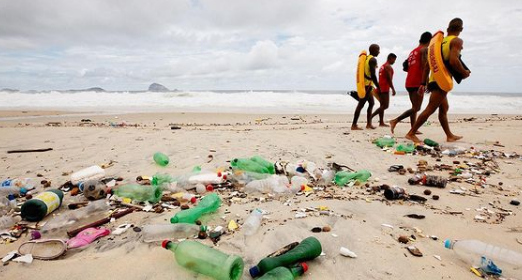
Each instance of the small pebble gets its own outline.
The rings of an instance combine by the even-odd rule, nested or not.
[[[510,203],[511,205],[518,206],[520,205],[520,201],[516,200],[512,200]]]
[[[439,200],[440,196],[439,198],[439,195],[433,195],[432,198],[434,200]]]
[[[409,243],[409,238],[407,236],[401,235],[400,237],[399,235],[398,241],[401,243],[405,244]]]
[[[186,210],[190,208],[190,206],[186,204],[182,204],[184,205],[181,205],[180,209],[181,207],[181,210]]]
[[[331,231],[331,227],[329,226],[324,226],[322,229],[323,232],[330,232]]]
[[[200,220],[198,220],[194,223],[196,223],[196,225],[201,225],[202,224]]]
[[[322,228],[320,227],[313,227],[311,231],[315,233],[318,233],[322,231]]]
[[[133,231],[136,232],[141,232],[141,228],[139,227],[133,227]]]
[[[180,202],[176,200],[176,201],[173,202],[174,207],[175,206],[179,206],[178,207],[182,204]]]
[[[503,185],[503,182],[500,182],[498,183],[500,187],[501,186]]]
[[[206,239],[208,236],[208,234],[204,231],[200,231],[198,234],[198,239]]]
[[[431,193],[431,190],[427,189],[425,191],[424,189],[424,194],[427,195],[431,195],[432,191]]]

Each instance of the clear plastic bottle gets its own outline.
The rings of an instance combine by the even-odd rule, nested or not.
[[[21,221],[21,217],[19,216],[13,216],[15,217],[7,216],[3,216],[1,217],[0,218],[0,231],[10,229],[12,226]]]
[[[31,190],[35,188],[35,184],[33,179],[29,178],[16,178],[12,179],[8,179],[3,181],[0,186],[0,190],[6,188],[11,190],[9,191],[13,191],[12,187],[16,188],[17,190],[16,194],[26,194],[29,190]],[[11,194],[15,194],[16,193],[9,193]]]
[[[83,181],[99,179],[103,178],[105,175],[105,170],[101,168],[101,167],[97,165],[94,165],[87,168],[82,169],[71,174],[71,183],[75,184],[75,185]]]
[[[281,176],[277,175],[272,176],[261,180],[256,180],[252,181],[245,186],[245,192],[250,193],[260,192],[261,193],[284,193],[290,191],[289,187],[289,181],[287,177],[282,175]]]
[[[102,217],[106,215],[110,207],[106,200],[98,200],[90,203],[86,206],[82,208],[75,210],[65,212],[60,215],[57,215],[48,221],[42,228],[41,232],[48,235],[47,237],[52,234],[63,233],[67,230],[77,226],[80,226],[86,224],[93,219],[97,219]]]
[[[13,195],[18,194],[20,193],[20,189],[17,188],[13,186],[0,186],[0,195],[1,197],[5,197],[9,195]]]
[[[464,261],[471,265],[478,267],[482,267],[482,256],[494,262],[495,265],[502,270],[502,276],[507,277],[522,277],[522,254],[517,252],[499,247],[476,240],[458,240],[452,241],[448,239],[444,244],[446,248],[454,250],[457,255]]]
[[[304,178],[306,177],[297,176],[293,176],[290,181],[291,181],[291,185],[290,188],[293,193],[296,193],[304,189],[304,186],[308,184],[308,179]]]
[[[263,218],[263,214],[261,210],[256,208],[252,212],[249,216],[245,221],[243,225],[243,229],[245,236],[250,236],[256,233],[260,226]]]
[[[196,236],[200,231],[205,231],[207,230],[205,226],[199,226],[194,224],[180,223],[175,224],[159,224],[145,225],[142,229],[144,242],[155,242],[164,240],[168,240],[170,241],[174,240],[183,239]]]

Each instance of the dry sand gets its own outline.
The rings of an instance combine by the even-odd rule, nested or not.
[[[167,172],[175,175],[190,171],[193,166],[200,165],[204,168],[218,168],[232,158],[260,155],[272,161],[282,159],[294,162],[303,158],[325,167],[328,162],[343,163],[355,169],[369,169],[380,182],[371,182],[372,187],[383,183],[402,186],[410,193],[422,194],[424,187],[407,185],[408,175],[387,172],[387,168],[394,163],[414,168],[419,159],[425,159],[432,165],[466,159],[445,157],[438,163],[432,157],[394,155],[376,148],[370,140],[390,133],[387,128],[350,132],[351,115],[300,115],[298,120],[291,120],[291,115],[222,114],[188,114],[178,113],[152,114],[60,116],[59,112],[31,113],[38,118],[24,118],[25,112],[2,112],[0,124],[0,177],[35,177],[39,172],[57,188],[69,178],[61,174],[93,165],[116,161],[115,165],[106,170],[109,175],[121,176],[131,183],[139,175],[152,175],[157,172]],[[369,195],[364,186],[341,188],[330,186],[341,199],[320,199],[317,194],[292,197],[290,205],[284,205],[285,200],[262,202],[251,199],[262,195],[252,195],[240,203],[222,206],[218,213],[207,218],[208,224],[225,226],[232,219],[244,220],[252,208],[261,208],[271,213],[258,232],[245,240],[241,230],[223,236],[217,248],[224,252],[242,256],[245,262],[244,279],[251,279],[247,269],[266,255],[287,244],[312,235],[321,240],[324,255],[309,263],[310,270],[301,279],[477,279],[451,251],[443,248],[442,243],[422,236],[435,235],[440,238],[477,239],[522,252],[522,245],[515,240],[522,239],[522,233],[509,231],[515,227],[522,227],[521,208],[509,205],[511,199],[522,199],[521,159],[498,159],[501,172],[490,177],[487,182],[497,187],[483,188],[477,196],[462,196],[448,193],[450,189],[462,187],[473,189],[472,185],[464,183],[450,183],[446,189],[432,189],[433,193],[441,196],[439,201],[430,200],[424,205],[407,202],[386,202],[381,194]],[[68,251],[66,255],[54,261],[35,261],[29,265],[13,263],[0,267],[1,279],[126,279],[209,279],[183,269],[176,264],[173,254],[156,244],[151,245],[138,242],[139,233],[128,231],[121,236],[111,238],[105,237],[82,250]],[[473,121],[462,121],[467,116],[453,116],[452,127],[455,133],[465,137],[455,145],[522,153],[522,118],[514,116],[479,116]],[[128,215],[107,226],[112,229],[124,222],[131,222],[138,226],[149,223],[166,223],[178,209],[159,214],[139,212]],[[476,208],[485,206],[492,210],[491,202],[514,213],[499,224],[475,222]],[[415,244],[424,254],[423,258],[414,257],[396,240],[398,236],[415,234],[414,227],[420,229]],[[310,215],[306,218],[296,220],[294,209],[325,206],[342,217]],[[435,118],[430,125],[422,127],[423,136],[444,143],[443,133]],[[171,165],[162,169],[152,162],[152,153],[162,151],[170,156]],[[25,235],[13,244],[0,244],[0,257],[13,250],[30,237]],[[7,154],[6,150],[45,148],[55,149],[46,153]],[[348,247],[359,256],[355,260],[338,255],[340,246]],[[333,227],[330,233],[311,233],[310,228],[327,225]],[[409,127],[408,122],[397,125],[396,136],[403,136]],[[424,220],[411,219],[403,216],[412,213],[426,215]],[[86,118],[103,126],[80,125],[80,120]],[[181,126],[180,130],[171,130],[170,124]],[[449,211],[463,212],[463,215],[450,215]],[[124,127],[110,126],[124,122],[128,125]],[[492,146],[497,140],[506,147]],[[207,164],[210,153],[215,158]],[[46,126],[50,122],[59,122],[54,126]],[[380,225],[391,224],[393,229]],[[58,213],[66,211],[64,206]],[[208,239],[203,242],[212,245]]]

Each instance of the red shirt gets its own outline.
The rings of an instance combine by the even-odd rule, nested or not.
[[[390,90],[390,84],[387,78],[385,69],[388,64],[389,66],[388,62],[386,62],[380,67],[379,72],[379,83],[380,91],[383,92],[389,92]],[[391,70],[391,74],[390,79],[394,79],[393,78],[394,71],[392,67]]]
[[[406,87],[420,87],[422,77],[421,56],[421,46],[418,47],[411,51],[408,57],[408,71],[406,79]]]

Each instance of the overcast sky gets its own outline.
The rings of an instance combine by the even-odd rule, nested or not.
[[[346,90],[355,88],[355,67],[359,52],[375,42],[381,46],[380,64],[384,63],[387,54],[392,51],[398,55],[395,71],[397,88],[403,90],[405,76],[400,65],[411,49],[417,46],[420,34],[425,31],[445,30],[449,21],[456,16],[464,19],[464,30],[460,37],[464,40],[463,59],[472,71],[471,77],[456,87],[456,91],[493,92],[522,92],[522,0],[491,1],[487,0],[390,1],[312,0],[160,0],[148,1],[124,0],[0,0],[0,88],[35,89],[75,89],[98,86],[108,90],[144,90],[153,82],[161,83],[171,89],[274,89],[297,90]]]

